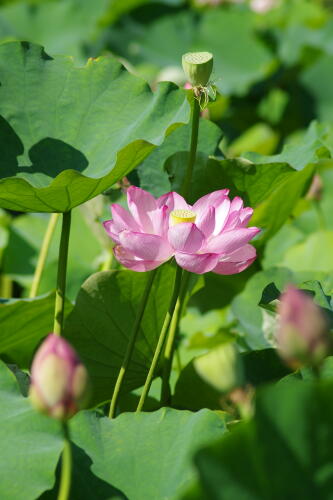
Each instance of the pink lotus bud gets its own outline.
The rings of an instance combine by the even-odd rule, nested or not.
[[[79,359],[75,351],[66,340],[56,334],[50,333],[38,350],[34,358],[31,371],[31,383],[29,394],[33,406],[38,410],[54,418],[62,420],[68,419],[76,413],[85,403],[87,394],[88,378],[88,374],[86,369]]]
[[[328,323],[324,314],[308,295],[291,285],[289,285],[283,294],[278,307],[279,319],[279,324],[276,337],[279,351],[281,355],[290,366],[295,369],[303,365],[310,365],[315,366],[320,364],[329,353],[331,344],[330,340]]]

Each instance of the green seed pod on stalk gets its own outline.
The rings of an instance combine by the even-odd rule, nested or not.
[[[205,87],[209,81],[212,72],[213,66],[213,55],[208,52],[188,52],[182,56],[182,65],[187,78],[190,83],[194,87],[200,86]]]

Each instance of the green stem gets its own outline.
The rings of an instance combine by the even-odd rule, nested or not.
[[[50,217],[38,258],[37,264],[34,275],[29,296],[31,299],[37,296],[38,291],[42,275],[47,257],[52,239],[57,223],[60,214],[54,212]]]
[[[177,365],[178,374],[180,374],[182,370],[182,365],[180,353],[179,348],[178,346],[175,350],[176,359]]]
[[[140,412],[142,409],[149,392],[154,375],[158,362],[166,337],[170,324],[171,320],[176,304],[179,293],[181,283],[182,269],[177,266],[177,268],[173,292],[171,300],[169,306],[160,334],[153,358],[145,383],[138,405],[136,412]]]
[[[200,111],[200,107],[198,99],[194,98],[193,100],[192,117],[192,123],[191,140],[189,158],[186,172],[181,191],[182,196],[186,198],[190,191],[193,170],[196,158],[197,147],[198,139],[199,125]]]
[[[58,496],[58,500],[69,500],[70,498],[71,481],[72,471],[72,452],[69,433],[68,423],[64,421],[63,426],[64,442],[64,446],[61,459],[61,474],[59,491]]]
[[[164,353],[163,370],[162,382],[161,399],[162,407],[170,404],[171,395],[170,384],[170,377],[175,349],[175,343],[177,336],[180,321],[189,284],[190,274],[188,271],[184,271],[179,295],[171,322],[168,336]]]
[[[109,418],[114,418],[118,399],[122,384],[126,374],[132,355],[135,344],[140,328],[141,323],[148,300],[149,296],[157,270],[155,270],[148,273],[148,279],[140,305],[138,310],[133,328],[127,348],[122,365],[120,369],[114,390],[110,406],[109,414]]]
[[[2,274],[4,275],[0,275],[0,297],[5,298],[11,298],[13,293],[13,282],[9,275]]]
[[[113,252],[111,249],[107,251],[107,256],[101,268],[101,271],[107,271],[112,269],[112,267],[114,256]]]
[[[69,239],[71,220],[71,211],[63,213],[61,236],[59,251],[58,266],[57,284],[55,305],[54,324],[54,333],[60,335],[61,335],[63,327],[66,282],[66,278],[68,254]]]

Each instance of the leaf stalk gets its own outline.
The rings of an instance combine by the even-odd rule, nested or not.
[[[58,266],[57,283],[55,304],[54,323],[53,332],[58,335],[62,334],[63,327],[66,284],[66,279],[68,255],[69,240],[71,221],[71,211],[63,213],[63,214],[60,245],[59,250]]]
[[[50,246],[56,227],[60,214],[58,213],[53,213],[50,217],[48,224],[39,254],[37,263],[31,287],[29,295],[29,298],[33,298],[37,296],[42,276],[49,250]]]

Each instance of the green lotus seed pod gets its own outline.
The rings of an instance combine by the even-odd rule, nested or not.
[[[182,55],[182,65],[187,78],[192,86],[206,86],[210,78],[213,67],[213,55],[208,52],[190,52]]]

